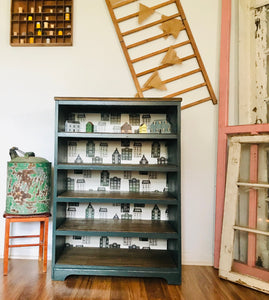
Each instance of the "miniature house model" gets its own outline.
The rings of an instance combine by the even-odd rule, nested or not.
[[[139,133],[147,133],[147,125],[144,123],[140,125],[139,129]]]
[[[70,120],[66,120],[65,125],[65,132],[79,132],[80,130],[80,122],[78,121]]]
[[[124,133],[132,133],[132,126],[126,122],[121,126],[121,132]]]
[[[171,127],[170,123],[166,120],[154,120],[150,126],[150,132],[153,133],[171,133]]]
[[[121,156],[117,148],[116,148],[112,155],[112,163],[115,164],[120,164],[121,162]]]

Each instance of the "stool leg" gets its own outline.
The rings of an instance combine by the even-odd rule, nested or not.
[[[8,263],[9,247],[9,243],[10,227],[10,220],[8,219],[6,219],[5,230],[5,235],[4,252],[4,272],[3,270],[4,275],[7,275],[8,273]]]
[[[49,222],[49,218],[47,218],[45,219],[45,223],[44,240],[44,249],[43,247],[44,251],[43,264],[43,272],[47,272],[47,254],[48,238],[48,234]]]
[[[43,254],[44,240],[44,221],[40,221],[40,232],[39,245],[40,243],[39,248],[39,260],[40,262],[43,258]]]

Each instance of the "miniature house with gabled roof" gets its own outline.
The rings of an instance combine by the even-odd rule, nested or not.
[[[165,134],[171,133],[171,125],[168,121],[164,119],[165,120],[156,120],[151,123],[150,128],[150,133],[167,133]]]
[[[116,148],[112,155],[112,164],[121,164],[121,155],[118,150],[117,148]]]
[[[147,127],[146,123],[142,123],[139,127],[139,133],[142,134],[140,133],[144,134],[142,133],[147,133]]]
[[[140,161],[140,164],[148,164],[148,160],[146,159],[145,155],[143,155]]]
[[[114,220],[119,220],[119,215],[118,217],[117,212],[113,217]]]
[[[83,162],[83,161],[80,155],[78,154],[74,162],[78,164],[84,163]]]
[[[121,133],[132,133],[132,126],[127,122],[125,122],[121,127]]]
[[[79,132],[80,130],[80,123],[79,121],[71,120],[66,120],[65,123],[65,132]]]

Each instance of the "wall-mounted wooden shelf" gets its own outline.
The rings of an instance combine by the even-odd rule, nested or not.
[[[10,42],[11,46],[72,46],[72,32],[73,0],[12,0],[11,7]]]

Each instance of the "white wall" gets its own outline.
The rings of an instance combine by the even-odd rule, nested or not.
[[[0,99],[1,103],[0,118],[1,136],[0,159],[0,213],[5,211],[6,176],[6,164],[9,159],[9,148],[17,146],[24,151],[33,151],[38,155],[53,162],[54,152],[54,96],[123,96],[133,97],[136,91],[104,0],[74,0],[74,14],[73,47],[10,47],[9,42],[10,1],[0,0]],[[217,135],[217,105],[208,102],[182,112],[182,237],[183,263],[213,265],[214,224],[215,190]],[[221,0],[181,0],[183,6],[215,92],[218,96],[219,58]],[[37,258],[37,248],[12,249],[11,257]],[[14,224],[14,233],[38,232],[38,226],[34,224]],[[4,219],[0,217],[0,257],[3,257]],[[49,242],[49,259],[51,256],[51,225],[50,223]]]

